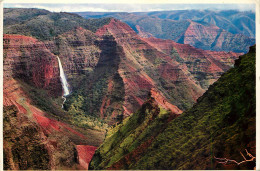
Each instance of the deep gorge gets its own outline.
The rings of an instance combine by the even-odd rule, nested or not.
[[[44,10],[19,8],[21,9],[5,9],[4,47],[4,141],[5,169],[19,170],[36,169],[62,170],[69,169],[80,170],[89,168],[94,169],[210,169],[243,169],[252,168],[253,164],[238,166],[223,166],[217,162],[210,164],[213,159],[210,155],[210,145],[214,145],[214,154],[218,157],[229,157],[239,160],[240,155],[231,153],[232,149],[243,151],[247,148],[255,157],[254,123],[255,119],[254,64],[255,47],[251,47],[248,54],[234,52],[205,50],[186,44],[177,43],[169,39],[162,39],[152,36],[142,36],[127,24],[116,18],[86,19],[76,14],[51,12]],[[225,152],[220,151],[224,140],[229,138],[230,145],[224,145]],[[238,89],[238,82],[244,85],[243,89]],[[214,130],[215,139],[209,142]],[[29,159],[33,152],[36,159]],[[172,155],[165,155],[171,152],[170,148],[174,149]],[[190,156],[193,152],[197,159],[192,160],[194,156]],[[248,94],[251,98],[246,98],[244,94]],[[244,97],[248,102],[241,102]],[[189,156],[189,160],[185,160],[185,156]],[[45,30],[39,33],[35,30]],[[16,19],[15,15],[22,16]],[[241,142],[241,146],[235,142]]]

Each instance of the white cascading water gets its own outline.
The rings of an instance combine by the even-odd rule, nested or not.
[[[61,83],[62,81],[63,94],[62,98],[64,99],[62,106],[63,109],[63,105],[66,100],[66,95],[67,97],[70,93],[68,85],[65,74],[63,70],[61,62],[58,56],[57,57],[59,65],[60,75]]]

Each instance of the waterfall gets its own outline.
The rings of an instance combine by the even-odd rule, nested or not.
[[[58,63],[59,63],[60,77],[62,85],[63,90],[63,94],[62,98],[64,99],[63,103],[64,105],[64,103],[66,100],[66,96],[70,94],[70,92],[68,86],[68,85],[65,74],[63,70],[61,62],[58,56],[57,55]],[[63,105],[62,106],[63,109]]]

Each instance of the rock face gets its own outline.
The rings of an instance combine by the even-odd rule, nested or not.
[[[251,11],[228,10],[213,11],[209,10],[173,10],[171,11],[162,11],[150,12],[136,13],[134,14],[141,15],[147,15],[153,17],[157,17],[161,19],[165,19],[178,20],[178,21],[188,19],[199,22],[204,22],[218,26],[218,27],[227,31],[233,34],[242,34],[252,38],[256,37],[255,36],[255,12]]]
[[[81,166],[83,166],[84,169],[88,169],[90,161],[91,161],[92,157],[94,154],[97,148],[97,147],[86,145],[77,145],[76,147],[78,152],[79,158],[79,162]]]
[[[50,169],[57,168],[86,169],[96,148],[103,141],[104,133],[95,131],[77,128],[77,122],[83,125],[81,119],[90,115],[104,119],[108,124],[121,123],[124,118],[137,112],[145,113],[145,115],[133,115],[134,122],[146,121],[142,128],[136,129],[137,137],[151,123],[154,127],[145,134],[154,134],[150,139],[146,139],[146,135],[142,134],[144,144],[133,143],[138,149],[129,155],[127,161],[133,156],[140,157],[139,149],[146,147],[150,146],[156,136],[165,129],[167,124],[195,103],[210,85],[219,78],[221,74],[233,66],[233,61],[241,54],[230,52],[218,52],[201,50],[188,45],[180,44],[170,40],[163,40],[155,38],[140,28],[146,38],[141,38],[129,25],[112,18],[108,24],[98,23],[103,26],[94,33],[79,26],[65,29],[55,33],[55,36],[48,32],[48,39],[41,35],[41,41],[34,38],[22,35],[16,35],[4,34],[4,106],[12,110],[13,106],[17,112],[15,119],[18,123],[17,132],[28,129],[23,125],[31,125],[38,139],[40,146],[48,159],[41,168]],[[64,105],[64,110],[60,108],[62,91],[57,56],[59,56],[69,83],[72,93],[68,96]],[[69,19],[75,17],[81,21],[85,19],[69,14],[58,14],[53,15],[47,11],[48,22],[56,18],[59,22],[64,15]],[[39,22],[46,11],[37,12],[33,9],[33,16],[29,18],[30,22],[35,16]],[[8,160],[11,169],[30,168],[26,165],[22,167],[14,166],[13,162]],[[12,160],[12,147],[6,147],[6,152]],[[110,168],[121,168],[120,164],[124,160]],[[12,26],[11,32],[15,31],[10,17],[8,20]],[[24,30],[27,34],[32,33],[32,30]],[[146,105],[141,110],[137,111],[142,105]],[[25,16],[24,23],[28,22]],[[25,138],[24,144],[29,140]],[[128,151],[120,151],[124,154]],[[27,11],[21,10],[23,14]],[[97,122],[93,122],[94,127]],[[11,126],[15,124],[12,121]]]
[[[155,100],[158,105],[159,106],[164,108],[165,109],[169,109],[172,113],[177,114],[181,114],[182,112],[179,108],[173,105],[165,100],[166,98],[159,92],[153,88],[151,90],[151,96],[154,100],[155,98]]]
[[[4,35],[4,75],[5,79],[13,78],[17,78],[34,85],[35,87],[40,88],[46,89],[52,95],[56,96],[61,95],[62,89],[59,76],[59,71],[57,59],[54,54],[51,53],[46,47],[44,43],[39,41],[36,39],[30,37],[19,35]]]
[[[214,25],[208,24],[203,24],[199,23],[189,20],[190,24],[180,40],[177,42],[182,43],[192,45],[192,46],[206,50],[223,51],[231,51],[231,50],[235,52],[247,52],[249,48],[249,46],[254,44],[254,39],[252,38],[246,37],[245,35],[241,34],[232,34]],[[236,41],[236,44],[232,43]]]
[[[81,27],[78,27],[70,31],[60,35],[57,37],[52,41],[46,43],[48,48],[49,49],[55,54],[57,54],[62,61],[64,70],[68,76],[75,74],[84,74],[95,67],[97,64],[101,51],[97,45],[98,37],[92,32]]]
[[[218,79],[221,74],[233,65],[233,60],[237,58],[240,54],[229,52],[222,52],[206,51],[199,49],[197,49],[189,45],[183,45],[172,41],[153,38],[141,38],[126,24],[114,19],[112,19],[110,23],[97,30],[96,35],[103,36],[112,35],[114,38],[118,47],[122,50],[119,54],[120,61],[118,64],[118,72],[123,81],[125,93],[123,108],[124,108],[124,115],[128,115],[134,111],[143,104],[151,90],[158,92],[161,94],[165,102],[173,104],[182,110],[191,106],[196,100],[208,87],[211,84]],[[102,104],[108,104],[106,101]],[[100,111],[104,113],[104,109]],[[182,105],[186,103],[187,106]]]
[[[173,82],[179,80],[184,80],[188,86],[193,86],[194,96],[202,93],[202,90],[189,80],[185,74],[183,74],[181,70],[176,63],[167,64],[164,58],[167,58],[166,55],[160,52],[142,40],[128,25],[117,20],[112,19],[110,23],[106,25],[97,31],[96,34],[101,36],[103,35],[110,34],[114,37],[116,42],[122,49],[118,71],[118,72],[123,80],[125,92],[124,105],[123,104],[124,111],[124,115],[128,115],[135,111],[139,107],[141,106],[148,96],[152,88],[158,89],[161,83],[159,79],[163,74],[160,68],[166,70],[168,65],[169,70],[172,70],[174,74],[172,78],[165,78]],[[166,98],[169,92],[165,92],[166,97],[162,96],[166,102],[170,100]],[[174,75],[179,75],[177,77]]]

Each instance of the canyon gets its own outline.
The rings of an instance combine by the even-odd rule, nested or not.
[[[113,143],[117,140],[110,137],[118,137],[107,132],[107,130],[117,131],[130,120],[137,123],[144,122],[140,128],[136,128],[134,136],[141,135],[141,130],[149,130],[135,141],[131,148],[132,152],[127,157],[112,165],[110,169],[122,168],[120,163],[129,163],[131,158],[139,158],[144,151],[138,152],[141,148],[146,149],[160,133],[164,131],[173,120],[192,107],[211,85],[219,79],[221,75],[234,66],[235,62],[243,53],[220,51],[215,51],[199,49],[190,45],[178,43],[174,41],[157,38],[148,33],[142,33],[150,36],[141,36],[127,24],[117,19],[112,18],[100,19],[85,19],[75,14],[65,13],[52,13],[46,10],[28,9],[5,9],[4,48],[4,110],[6,116],[4,132],[6,132],[4,147],[6,169],[88,169],[92,156],[99,154],[103,141]],[[28,152],[44,156],[38,160],[45,161],[40,166],[36,160],[25,163],[29,156],[22,157],[26,151],[14,147],[11,140],[24,147],[27,142],[29,147],[35,145],[40,148]],[[34,145],[22,138],[22,133],[34,140]],[[124,149],[117,154],[126,154],[129,149]],[[19,27],[24,31],[20,32],[14,23],[20,23]],[[188,33],[192,36],[193,30],[189,29]],[[113,159],[119,161],[119,155]],[[10,127],[17,132],[10,132]],[[17,14],[23,17],[17,19]],[[216,46],[222,43],[216,42]],[[29,134],[37,134],[33,137]]]
[[[84,97],[85,106],[80,107],[84,112],[106,119],[112,123],[116,121],[115,119],[121,115],[124,117],[128,116],[141,106],[147,98],[152,88],[161,94],[165,103],[173,104],[180,110],[185,110],[192,106],[200,96],[204,93],[208,86],[218,79],[222,73],[226,71],[233,65],[234,61],[241,53],[207,51],[195,48],[189,45],[180,44],[170,40],[165,40],[154,38],[140,38],[127,24],[123,23],[118,20],[112,19],[109,24],[104,26],[97,30],[95,34],[90,31],[80,27],[59,36],[53,41],[48,41],[42,42],[30,37],[14,35],[5,35],[4,39],[5,57],[5,72],[7,77],[12,77],[21,79],[34,85],[38,88],[42,88],[55,97],[62,96],[61,82],[59,79],[59,68],[55,54],[59,56],[72,91],[64,105],[65,109],[69,110],[72,106],[73,100],[77,99],[80,95]],[[97,91],[103,91],[99,94]]]

